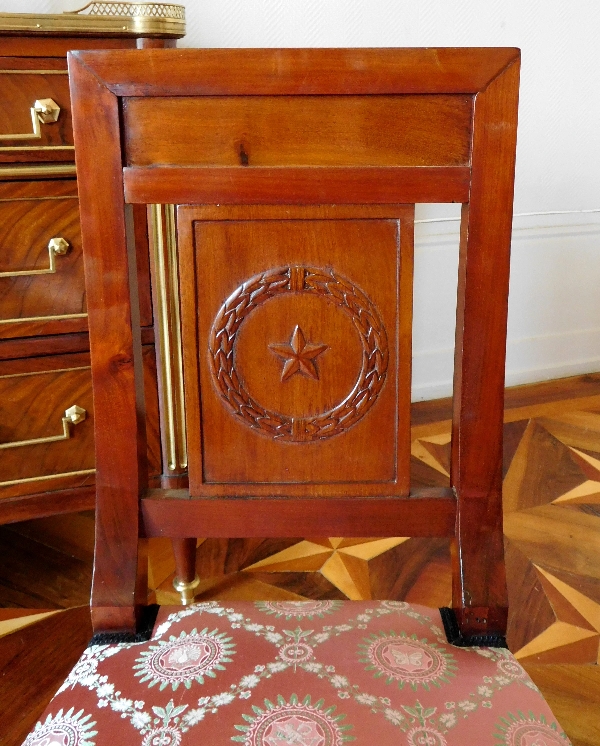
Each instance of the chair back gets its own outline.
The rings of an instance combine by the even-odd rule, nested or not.
[[[464,635],[505,631],[506,593],[502,541],[501,482],[504,367],[520,52],[514,49],[153,50],[74,52],[69,62],[86,277],[95,408],[97,479],[97,536],[92,606],[97,629],[132,629],[144,590],[139,581],[140,537],[363,536],[432,536],[453,538],[453,607]],[[414,204],[424,202],[462,202],[450,480],[449,488],[410,489],[410,404]],[[145,424],[132,205],[168,205],[169,226],[177,232],[178,258],[170,269],[169,291],[155,278],[153,293],[162,297],[168,322],[176,331],[171,363],[183,374],[162,382],[171,403],[171,434],[187,452],[189,485],[165,490],[148,484],[145,456]]]

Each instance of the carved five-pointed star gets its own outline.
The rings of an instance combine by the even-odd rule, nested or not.
[[[328,345],[317,345],[306,342],[305,336],[300,327],[296,325],[289,344],[272,344],[268,346],[276,355],[285,360],[281,380],[285,381],[297,372],[315,380],[319,379],[318,371],[315,364],[315,359],[327,349]]]

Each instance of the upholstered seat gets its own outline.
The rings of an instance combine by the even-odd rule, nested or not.
[[[246,746],[342,746],[345,742],[378,746],[465,746],[566,746],[569,742],[534,683],[510,653],[502,648],[449,646],[438,611],[402,602],[282,601],[226,603],[208,602],[187,607],[161,607],[151,639],[147,642],[115,645],[92,645],[85,652],[26,742],[27,746],[165,746],[240,743]]]
[[[338,746],[353,741],[361,746],[500,746],[557,746],[568,742],[534,685],[503,646],[507,617],[501,498],[503,387],[520,52],[514,49],[386,50],[162,50],[72,53],[69,60],[81,211],[94,391],[97,474],[96,547],[91,609],[96,637],[27,742],[29,746],[167,746],[242,743],[246,746]],[[144,538],[166,536],[178,541],[181,588],[193,596],[196,537],[446,537],[452,540],[452,610],[429,610],[399,602],[275,601],[161,609],[150,641],[139,635],[147,589],[142,571]],[[410,428],[412,293],[415,202],[462,202],[450,480],[449,486],[420,489],[410,483]],[[161,384],[165,464],[162,483],[147,484],[136,236],[132,205],[178,205],[157,219],[153,276],[158,354],[167,370]]]

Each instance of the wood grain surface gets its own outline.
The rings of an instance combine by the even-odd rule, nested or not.
[[[520,50],[513,48],[489,48],[367,49],[231,49],[151,50],[144,57],[129,51],[120,51],[112,54],[73,52],[72,57],[89,66],[115,95],[122,96],[298,95],[327,94],[474,94],[481,90],[506,67],[519,58]]]
[[[3,401],[2,438],[30,426],[35,439],[35,426],[45,434],[49,421],[56,421],[61,430],[61,404],[55,412],[57,387],[62,386],[66,395],[77,394],[85,388],[91,413],[91,395],[89,370],[78,375],[73,370],[63,376],[57,372],[71,355],[89,351],[78,207],[66,55],[70,48],[136,48],[136,39],[60,33],[47,29],[26,32],[0,31],[0,95],[3,103],[0,120],[0,140],[0,198],[0,285],[0,358],[3,362],[1,375],[17,375],[10,384],[3,378],[4,394],[13,398],[13,407]],[[74,462],[93,462],[93,444],[90,438],[93,421],[88,419],[84,448],[67,458],[67,444],[59,443],[20,448],[3,452],[2,464],[17,478],[4,480],[0,492],[0,523],[93,506],[93,478],[88,469],[60,472]],[[146,325],[142,336],[145,344],[153,343],[145,211],[136,207],[137,216],[135,228],[140,290],[140,323]],[[61,108],[57,123],[40,124],[41,137],[34,138],[31,111],[35,100],[51,97]],[[63,236],[69,243],[68,253],[56,257],[56,272],[45,272],[50,266],[48,240]],[[157,470],[158,419],[150,404],[151,460]],[[49,384],[34,386],[27,373]],[[70,444],[81,445],[74,432]],[[60,457],[49,446],[64,450]],[[62,363],[53,358],[66,354]],[[154,46],[167,43],[159,38]]]
[[[266,204],[379,204],[392,202],[461,201],[463,206],[458,299],[453,436],[448,472],[457,502],[452,601],[464,633],[504,633],[508,619],[502,539],[501,482],[503,380],[519,66],[517,49],[425,50],[149,50],[135,54],[75,52],[69,56],[80,184],[97,427],[98,510],[93,612],[97,628],[122,629],[134,626],[138,526],[137,499],[146,485],[137,292],[133,249],[127,252],[127,214],[123,202]],[[273,494],[326,493],[324,478],[330,479],[336,496],[391,494],[383,486],[398,479],[390,454],[397,445],[388,412],[398,417],[398,395],[383,379],[396,376],[400,322],[406,340],[408,325],[392,312],[399,304],[397,253],[397,229],[387,221],[349,221],[350,232],[335,221],[279,221],[203,222],[182,240],[186,353],[184,373],[192,411],[188,422],[192,496],[205,495],[209,483],[226,495]],[[357,375],[341,318],[315,308],[319,293],[344,310],[364,332],[362,367]],[[180,508],[173,527],[176,537],[210,531],[207,515]],[[342,417],[327,409],[352,378],[357,379]],[[337,346],[343,363],[326,382],[325,354]],[[276,534],[290,520],[274,512],[267,529]],[[214,388],[230,405],[229,420],[214,404]],[[290,301],[279,300],[273,319],[261,309],[275,309],[275,295],[285,288]],[[301,375],[319,383],[318,389],[300,388]],[[303,310],[299,300],[308,287],[314,295]],[[407,381],[395,382],[405,404]],[[286,442],[301,443],[303,450],[285,451]],[[117,411],[116,436],[107,419]],[[215,96],[237,96],[236,101],[207,100]],[[268,396],[274,399],[273,410],[259,400]],[[126,160],[147,164],[121,169]],[[425,517],[417,533],[429,533]],[[197,256],[188,254],[194,240]],[[267,531],[266,510],[260,516]]]
[[[372,166],[465,166],[469,164],[472,103],[472,96],[301,96],[255,96],[233,97],[216,96],[197,98],[126,99],[124,106],[124,126],[128,133],[125,148],[126,163],[130,166],[147,166],[159,163],[172,165],[276,167],[289,166]],[[170,122],[170,138],[166,140],[160,136],[165,120]]]
[[[93,597],[97,624],[109,629],[121,629],[135,626],[134,602],[137,579],[137,552],[139,529],[138,494],[147,479],[141,378],[140,374],[141,346],[136,318],[132,318],[132,306],[129,284],[129,263],[126,247],[126,218],[122,198],[122,176],[120,147],[114,137],[119,127],[118,100],[86,67],[72,66],[70,80],[72,101],[78,102],[78,117],[74,122],[80,201],[82,208],[81,222],[85,249],[85,265],[90,343],[95,355],[92,370],[95,410],[98,426],[95,434],[97,507],[96,514],[97,565]],[[136,376],[134,360],[138,356],[138,372]],[[118,507],[113,501],[116,494],[120,495]],[[98,191],[100,173],[102,185],[101,196]],[[114,552],[113,544],[121,549]]]
[[[10,68],[15,64],[15,60],[19,60],[23,66],[27,66],[31,69],[39,69],[43,59],[51,59],[57,67],[66,68],[66,59],[67,52],[73,49],[74,44],[73,37],[67,34],[61,38],[61,36],[34,36],[29,32],[19,32],[8,34],[4,31],[0,53],[0,66]],[[78,49],[114,49],[119,48],[136,49],[136,39],[96,37],[92,36],[78,36],[75,44]]]
[[[461,166],[439,167],[318,167],[255,168],[231,167],[158,166],[154,167],[129,167],[124,170],[125,197],[128,203],[141,203],[284,204],[363,204],[425,202],[463,202],[469,198],[469,168]]]
[[[83,651],[91,635],[89,608],[80,606],[52,616],[32,626],[18,631],[7,637],[0,639],[0,666],[2,673],[0,680],[0,700],[2,704],[2,746],[10,746],[22,743],[37,720],[38,715],[56,691],[58,681],[65,678]],[[27,710],[23,710],[23,702],[28,702]],[[26,675],[29,670],[32,675]]]
[[[242,489],[284,494],[294,485],[303,485],[302,494],[339,494],[355,482],[363,490],[396,494],[398,474],[398,419],[407,420],[406,398],[403,394],[404,411],[398,410],[398,391],[405,392],[411,381],[397,379],[396,329],[399,322],[400,227],[397,221],[363,220],[291,221],[257,220],[195,223],[196,289],[183,288],[184,304],[193,294],[203,299],[200,308],[184,317],[184,345],[187,363],[199,357],[202,419],[205,436],[201,449],[199,433],[188,427],[190,447],[190,484],[193,495],[215,494]],[[250,397],[284,423],[305,421],[308,428],[343,416],[350,421],[335,438],[324,435],[298,446],[266,428],[257,440],[254,420],[231,416],[228,387],[218,388],[220,346],[209,361],[206,353],[213,330],[223,301],[256,276],[261,284],[265,268],[306,267],[306,274],[324,273],[328,283],[320,293],[288,290],[274,275],[271,298],[246,315],[238,333],[226,343],[236,346],[236,364],[230,373],[242,379]],[[335,301],[352,286],[352,279],[360,283],[352,302],[372,304],[378,317],[368,334],[377,335],[373,353],[386,360],[381,387],[374,386],[371,378],[360,401],[372,410],[360,428],[351,427],[353,406],[337,416],[334,410],[350,395],[362,370],[365,340],[358,332],[357,317],[370,309]],[[284,358],[296,326],[306,335],[306,342],[326,346],[312,364],[312,377],[299,370],[283,380]],[[243,295],[257,290],[251,286],[238,298],[244,309],[250,308]],[[191,264],[188,251],[182,255],[182,267]],[[366,488],[364,482],[387,483],[378,487]],[[334,266],[338,283],[325,268]],[[274,352],[272,346],[282,344],[280,354]],[[199,318],[190,328],[185,320]],[[230,325],[227,317],[223,316],[221,325]],[[200,351],[193,352],[196,336]],[[289,437],[311,438],[309,433]]]
[[[579,666],[570,664],[558,665],[536,665],[524,664],[527,672],[539,688],[559,721],[565,729],[574,746],[594,746],[600,742],[600,666]]]
[[[73,161],[74,155],[68,78],[64,69],[64,60],[46,59],[43,67],[36,65],[37,70],[62,70],[62,73],[27,72],[27,66],[24,67],[21,59],[14,57],[12,70],[22,70],[17,73],[10,70],[5,71],[8,60],[5,58],[0,69],[0,98],[3,104],[0,114],[0,135],[33,133],[32,120],[30,111],[36,100],[51,99],[61,108],[57,122],[40,124],[40,138],[22,139],[1,139],[0,144],[0,162],[50,161],[55,162]]]
[[[453,556],[456,568],[454,572],[453,607],[460,607],[459,618],[469,617],[474,628],[488,629],[489,620],[484,608],[494,608],[494,624],[501,629],[506,624],[507,598],[502,535],[502,427],[510,249],[511,241],[519,77],[519,63],[516,59],[475,100],[470,203],[462,209],[454,374],[451,482],[458,499],[456,539]],[[475,614],[482,622],[474,622],[468,606],[480,609]]]
[[[0,338],[12,338],[83,330],[87,327],[79,214],[75,181],[55,182],[42,181],[34,184],[3,184],[0,193],[0,272],[23,272],[48,269],[50,265],[48,245],[50,239],[60,237],[67,241],[68,247],[66,255],[55,257],[56,271],[52,274],[25,275],[0,278]]]
[[[74,405],[84,408],[87,413],[85,421],[71,427],[71,436],[68,440],[4,449],[0,461],[0,521],[9,521],[8,516],[4,517],[3,500],[45,491],[49,493],[94,485],[95,473],[83,473],[94,469],[94,413],[89,352],[0,361],[0,442],[24,441],[62,434],[62,419],[66,409]],[[148,463],[152,474],[161,474],[161,461],[156,378],[156,365],[153,346],[145,346],[143,351],[147,416]],[[84,497],[84,506],[90,506],[90,497],[87,491]],[[50,511],[53,498],[48,496]]]
[[[307,534],[336,532],[351,536],[366,532],[371,535],[388,536],[402,531],[421,536],[452,536],[457,506],[451,492],[444,488],[416,490],[414,495],[404,498],[330,498],[325,500],[287,497],[280,499],[273,497],[268,500],[230,499],[189,499],[185,490],[170,490],[157,494],[151,489],[141,504],[147,536],[194,536],[197,531],[196,526],[211,525],[211,534],[218,537],[233,534],[252,537],[263,536],[270,526],[275,527],[279,536],[294,536],[300,531]]]

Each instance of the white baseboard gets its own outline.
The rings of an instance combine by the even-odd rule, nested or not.
[[[575,330],[559,334],[534,337],[516,340],[507,340],[506,382],[507,386],[600,371],[600,327],[595,329]]]
[[[514,222],[507,350],[506,381],[508,386],[600,371],[600,214],[516,216]],[[421,224],[417,230],[415,296],[415,349],[413,355],[413,402],[452,395],[454,318],[454,286],[448,294],[448,277],[456,273],[458,222]]]
[[[506,387],[578,375],[600,371],[600,328],[599,329],[508,341],[507,346]],[[420,401],[450,396],[452,392],[453,358],[453,348],[425,351],[413,354],[413,374],[412,401]],[[593,345],[599,352],[596,356],[583,358],[576,357],[583,350],[589,349]]]

